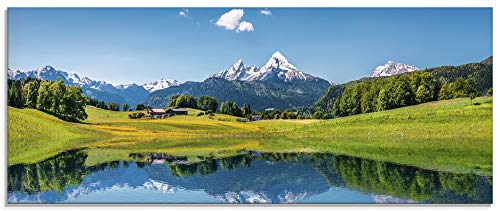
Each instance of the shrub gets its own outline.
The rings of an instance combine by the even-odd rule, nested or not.
[[[130,119],[139,119],[143,117],[144,115],[145,117],[145,113],[141,112],[136,112],[132,113],[128,115]]]

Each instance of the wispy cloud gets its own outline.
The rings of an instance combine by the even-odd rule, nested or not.
[[[183,9],[179,12],[179,16],[184,17],[188,17],[189,13],[189,9]]]
[[[247,21],[244,21],[240,22],[242,18],[245,13],[243,9],[233,9],[228,12],[227,12],[220,16],[215,24],[219,27],[226,28],[224,29],[230,30],[234,30],[237,32],[250,31],[254,31],[254,29],[253,24]]]
[[[246,32],[254,31],[254,28],[252,23],[246,21],[242,21],[239,25],[237,30],[235,31],[237,32],[241,32],[248,31]]]
[[[266,9],[263,10],[262,11],[261,9],[260,14],[268,16],[272,15],[272,12],[270,10]]]

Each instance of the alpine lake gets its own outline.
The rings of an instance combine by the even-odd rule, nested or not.
[[[487,204],[492,203],[492,177],[469,174],[459,174],[426,170],[420,168],[326,153],[264,153],[249,151],[242,151],[236,156],[221,158],[199,157],[197,162],[190,162],[184,157],[177,157],[164,154],[130,154],[130,160],[114,161],[86,167],[85,162],[88,156],[83,149],[65,152],[35,164],[16,164],[8,167],[8,203],[14,204],[35,203],[62,203],[66,204],[105,203],[144,203],[148,204],[167,203],[201,203],[205,204],[218,203],[356,203],[364,204],[377,203],[432,203]]]

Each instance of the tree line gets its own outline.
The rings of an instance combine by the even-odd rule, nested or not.
[[[208,96],[200,96],[198,100],[196,97],[188,95],[175,95],[170,98],[170,100],[168,106],[171,107],[176,107],[199,109],[203,111],[205,111],[216,112],[218,105],[218,103],[216,99],[212,97]]]
[[[82,89],[77,86],[73,86],[65,85],[62,79],[58,78],[55,82],[29,78],[18,80],[8,80],[8,105],[17,108],[30,108],[35,109],[49,113],[63,120],[75,122],[86,119],[88,116],[85,111],[85,106],[87,102],[87,97],[83,95]]]
[[[476,89],[478,97],[492,93],[493,82],[492,73],[493,68],[491,63],[471,63],[457,66],[443,66],[426,69],[422,71],[431,73],[433,77],[440,79],[443,84],[445,82],[449,84],[460,78],[473,82],[473,87]],[[312,112],[319,110],[327,112],[333,112],[335,101],[341,98],[346,88],[367,81],[373,81],[384,80],[391,77],[373,78],[370,77],[348,82],[343,84],[337,84],[330,86],[324,94],[316,102],[311,108]],[[395,77],[397,76],[390,76]]]
[[[102,100],[98,100],[94,98],[89,98],[88,101],[88,105],[94,106],[101,109],[113,111],[120,111],[120,105],[116,103],[110,102],[106,103],[106,102]],[[129,111],[129,107],[128,104],[124,104],[123,107],[123,111]]]
[[[441,77],[439,78],[429,72],[423,71],[416,71],[408,74],[401,74],[385,78],[381,78],[376,80],[368,80],[346,87],[341,97],[336,99],[333,106],[333,111],[335,116],[345,116],[386,110],[429,102],[431,101],[465,97],[470,97],[472,99],[476,96],[477,92],[474,86],[474,82],[472,78],[466,80],[461,77],[456,78],[453,82],[449,82]]]

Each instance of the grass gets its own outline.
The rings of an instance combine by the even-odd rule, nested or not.
[[[429,103],[386,111],[327,120],[269,120],[245,123],[238,122],[236,117],[218,114],[213,117],[207,115],[197,116],[198,110],[190,109],[187,116],[179,115],[171,118],[150,120],[146,119],[135,120],[127,118],[128,112],[116,112],[99,109],[90,106],[86,108],[89,117],[84,124],[64,122],[37,110],[9,108],[8,160],[10,165],[18,163],[33,163],[68,149],[85,148],[89,156],[86,162],[89,165],[111,160],[128,159],[128,154],[156,152],[187,156],[195,161],[197,156],[208,156],[223,157],[233,155],[242,149],[272,152],[328,152],[421,167],[423,168],[457,172],[471,172],[488,175],[492,175],[492,97],[474,98],[475,106],[467,99],[456,99]]]

